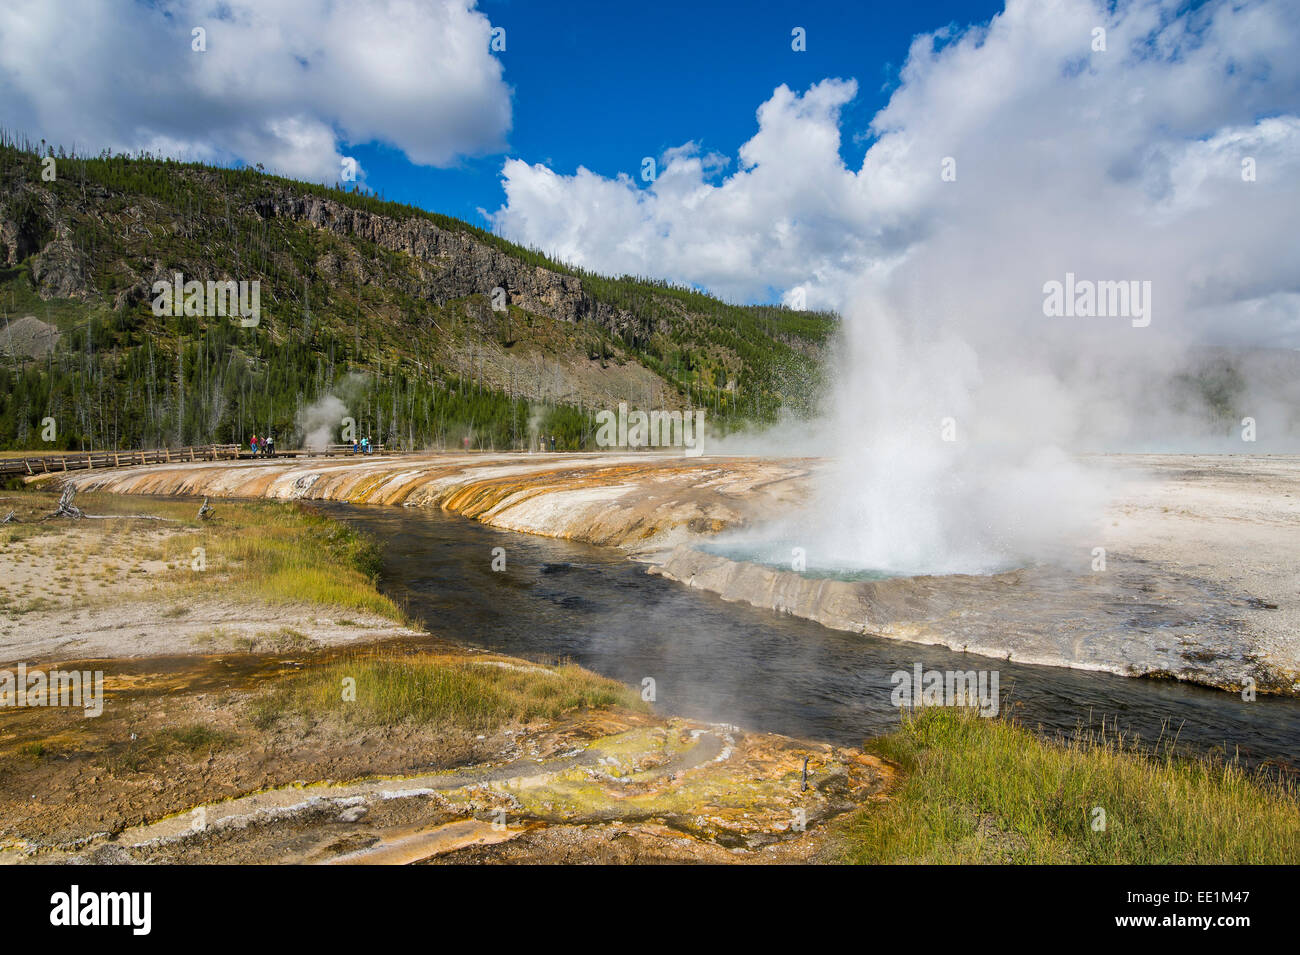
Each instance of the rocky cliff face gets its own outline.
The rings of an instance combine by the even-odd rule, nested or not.
[[[490,295],[495,287],[504,289],[509,303],[534,313],[569,322],[593,322],[617,334],[639,326],[639,320],[632,313],[598,302],[586,293],[579,278],[522,262],[463,233],[442,229],[432,222],[418,218],[401,221],[349,207],[325,198],[287,195],[259,201],[255,206],[258,216],[304,222],[342,236],[361,238],[388,250],[402,252],[431,267],[430,297],[439,303],[476,294]]]
[[[24,185],[0,201],[0,263],[7,267],[14,267],[35,253],[31,261],[31,276],[42,299],[61,298],[88,301],[96,295],[87,263],[72,241],[72,233],[64,217],[60,216],[54,197],[46,190]]]

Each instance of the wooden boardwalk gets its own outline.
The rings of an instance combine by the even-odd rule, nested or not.
[[[234,460],[253,457],[250,449],[231,444],[213,444],[169,449],[46,453],[14,458],[0,458],[0,477],[15,476],[34,476],[78,470],[207,461]],[[331,445],[323,450],[295,450],[277,451],[275,457],[293,458],[311,456],[353,455],[352,445]],[[383,446],[373,446],[372,454],[386,453]]]

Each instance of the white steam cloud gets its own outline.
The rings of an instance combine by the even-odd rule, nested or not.
[[[344,419],[349,413],[347,405],[339,398],[330,393],[298,411],[296,418],[297,429],[301,435],[302,447],[308,450],[321,451],[334,441],[334,436],[339,430]]]

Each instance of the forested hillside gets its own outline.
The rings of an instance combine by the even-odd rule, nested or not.
[[[592,446],[595,412],[623,401],[641,408],[707,408],[714,434],[750,421],[770,421],[782,408],[807,414],[818,399],[820,356],[836,317],[775,307],[736,307],[692,290],[637,278],[605,278],[566,266],[457,220],[362,193],[295,182],[250,169],[232,170],[144,157],[81,156],[4,137],[0,150],[0,448],[118,448],[246,441],[251,434],[273,433],[285,448],[322,429],[337,441],[344,417],[377,442],[406,447],[522,448],[550,434],[566,449]],[[156,314],[154,282],[173,282],[178,272],[185,281],[259,283],[261,308],[256,325],[215,314]]]

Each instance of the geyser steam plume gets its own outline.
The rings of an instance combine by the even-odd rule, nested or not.
[[[812,522],[805,532],[808,564],[835,569],[866,569],[892,573],[988,573],[1026,561],[1059,556],[1089,531],[1103,498],[1103,483],[1053,441],[1062,414],[1069,414],[1069,398],[1055,379],[1030,367],[1010,378],[1005,367],[990,375],[989,362],[969,340],[951,329],[907,318],[884,296],[858,296],[846,319],[830,414],[834,443],[830,467],[820,475]]]
[[[817,220],[829,230],[847,221],[836,268],[818,269],[808,301],[837,308],[844,317],[828,411],[830,465],[807,512],[770,532],[788,546],[767,559],[790,564],[790,544],[805,550],[807,566],[914,572],[984,571],[1052,557],[1085,571],[1107,499],[1106,469],[1085,464],[1074,452],[1104,450],[1275,452],[1297,450],[1300,364],[1300,247],[1293,238],[1300,207],[1300,67],[1281,51],[1300,36],[1294,5],[1270,3],[1183,5],[1155,0],[1110,4],[1063,0],[1052,4],[1013,2],[986,25],[917,38],[889,103],[870,123],[874,140],[856,173],[840,166],[836,130],[823,128],[822,178],[838,201]],[[1140,309],[1116,313],[1079,299],[1066,311],[1048,306],[1049,287],[1078,288],[1078,280],[1098,286],[1132,282],[1145,293]],[[1086,39],[1101,25],[1109,38],[1105,51],[1092,49]],[[1231,66],[1255,63],[1253,74]]]

